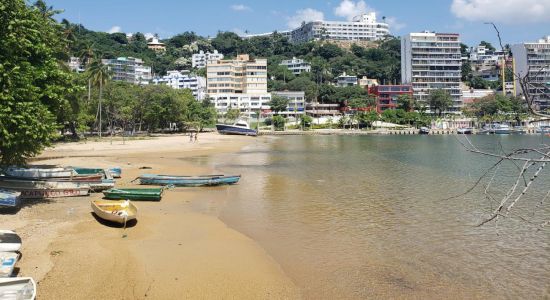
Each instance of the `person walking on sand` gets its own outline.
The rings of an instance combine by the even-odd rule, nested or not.
[[[191,131],[190,136],[189,142],[193,142],[193,134]]]
[[[195,135],[194,141],[197,142],[198,138],[198,132],[196,132]]]

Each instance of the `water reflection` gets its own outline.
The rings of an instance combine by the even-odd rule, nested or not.
[[[550,276],[549,232],[538,232],[517,218],[501,222],[498,236],[493,226],[475,227],[492,208],[492,203],[484,198],[482,185],[468,195],[448,200],[443,199],[463,193],[494,161],[466,152],[454,136],[342,137],[323,137],[290,137],[277,140],[270,144],[260,144],[258,149],[247,149],[243,154],[215,156],[210,162],[221,168],[244,174],[240,185],[228,191],[229,203],[220,214],[224,221],[260,242],[302,289],[307,298],[358,298],[373,297],[396,298],[450,296],[460,298],[540,298],[548,292]],[[471,141],[483,149],[494,151],[541,144],[540,138],[529,136],[474,136]],[[533,205],[550,186],[550,179],[547,172],[539,179],[539,184],[518,209],[518,213],[531,216],[534,222],[549,216],[548,205],[543,206],[539,216],[532,217]],[[496,194],[503,193],[505,184],[515,180],[514,176],[503,176],[492,191]],[[507,164],[500,171],[514,171],[515,165]]]

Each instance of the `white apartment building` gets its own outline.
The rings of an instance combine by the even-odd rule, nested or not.
[[[352,21],[325,21],[321,20],[308,22],[298,28],[288,31],[279,31],[277,32],[288,38],[291,43],[300,43],[315,40],[328,39],[326,40],[363,41],[372,41],[379,40],[390,34],[389,25],[384,22],[378,22],[375,11],[354,17]],[[244,38],[271,36],[274,33],[263,33],[261,34],[254,34],[246,35]]]
[[[129,57],[120,57],[115,59],[103,59],[102,63],[108,66],[109,70],[113,73],[111,79],[117,81],[125,81],[130,83],[139,84],[148,84],[152,79],[152,72],[151,67],[144,65],[142,60],[137,58]]]
[[[291,58],[293,59],[288,60],[284,60],[278,65],[285,66],[295,75],[299,75],[303,72],[310,72],[311,70],[311,65],[307,62],[302,59],[298,59],[295,57]]]
[[[224,55],[220,53],[216,50],[212,53],[209,52],[205,53],[201,50],[200,52],[192,55],[192,67],[195,68],[204,68],[206,67],[208,63],[221,60],[224,58]]]
[[[453,100],[453,106],[449,108],[449,112],[459,112],[463,104],[461,98],[461,66],[462,66],[459,34],[449,33],[436,33],[427,31],[419,33],[411,33],[403,37],[401,43],[401,64],[402,84],[411,84],[413,87],[415,99],[427,106],[429,98],[430,91],[437,89],[443,89],[449,92]]]
[[[167,75],[157,78],[153,79],[153,84],[162,84],[167,85],[175,89],[190,89],[192,93],[196,100],[202,100],[205,98],[206,90],[206,78],[198,76],[190,75],[188,71],[167,71]]]
[[[297,116],[305,114],[306,101],[305,98],[305,91],[275,91],[271,93],[273,96],[277,95],[285,98],[289,100],[289,102],[286,111],[280,113],[284,115],[297,117]]]
[[[547,37],[539,40],[540,41],[513,45],[511,48],[515,63],[516,73],[522,78],[528,76],[531,83],[529,89],[529,93],[535,97],[535,101],[540,107],[540,109],[545,109],[550,108],[550,36]],[[516,95],[522,95],[522,91],[519,84],[519,79],[516,79]]]
[[[389,27],[387,23],[378,22],[374,11],[369,13],[357,16],[351,21],[317,21],[309,22],[292,31],[290,41],[294,43],[299,43],[314,40],[326,39],[331,40],[365,41],[372,41],[379,40],[390,34]]]
[[[244,112],[252,113],[252,110],[269,109],[269,103],[271,100],[271,96],[267,91],[267,59],[251,59],[248,55],[238,55],[236,59],[214,61],[207,63],[207,94],[212,100],[217,110],[223,113],[230,109],[238,109]]]

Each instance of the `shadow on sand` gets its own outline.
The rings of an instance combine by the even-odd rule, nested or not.
[[[55,202],[55,200],[49,199],[20,199],[20,205],[19,205],[15,207],[0,207],[0,215],[14,215],[18,213],[21,209],[25,208],[29,208],[35,205],[42,204],[46,204],[50,203]]]
[[[125,226],[122,224],[105,220],[96,215],[94,212],[90,212],[91,215],[101,224],[108,227],[115,228],[122,228]],[[126,224],[126,228],[131,228],[137,225],[138,222],[137,219],[132,219],[134,220],[129,220]]]

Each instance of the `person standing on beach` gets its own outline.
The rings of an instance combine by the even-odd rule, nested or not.
[[[195,135],[195,142],[197,142],[198,138],[198,132],[196,132]]]
[[[193,142],[193,134],[191,131],[190,136],[189,142]]]

